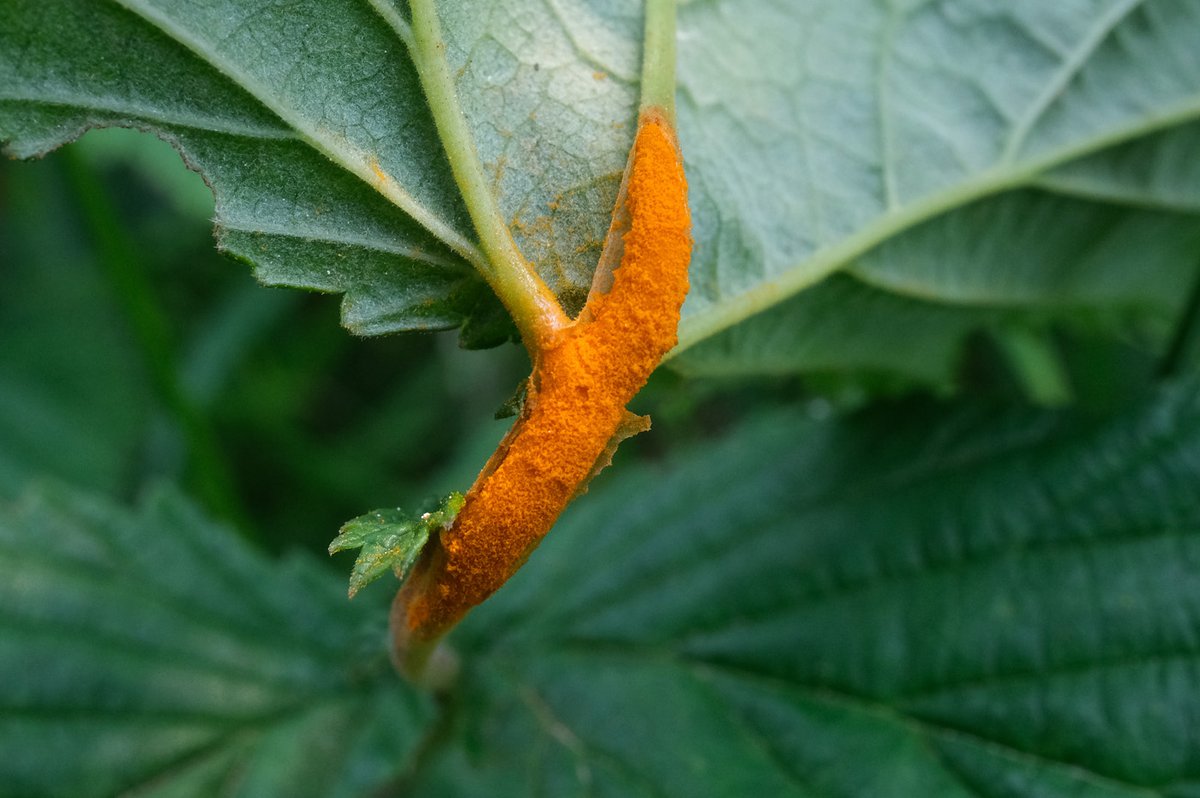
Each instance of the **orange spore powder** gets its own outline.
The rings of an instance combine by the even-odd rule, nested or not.
[[[533,353],[533,370],[523,412],[466,496],[462,510],[410,576],[396,602],[403,610],[410,639],[433,639],[448,630],[471,608],[486,599],[518,569],[584,483],[629,414],[624,407],[644,385],[664,354],[674,346],[680,310],[688,289],[687,272],[692,246],[685,176],[673,130],[659,113],[643,113],[624,189],[630,225],[623,238],[623,253],[608,294],[594,292],[578,321],[560,331]]]

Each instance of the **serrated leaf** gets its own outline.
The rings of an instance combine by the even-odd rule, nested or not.
[[[414,564],[429,538],[430,528],[418,519],[413,519],[401,509],[391,510],[377,510],[351,520],[344,525],[329,547],[330,553],[357,548],[362,548],[352,568],[349,585],[349,595],[352,599],[360,589],[393,568],[401,579]]]
[[[1171,387],[1114,419],[916,403],[844,421],[817,423],[796,412],[770,413],[721,442],[654,466],[628,470],[587,496],[506,588],[450,638],[463,658],[452,735],[406,772],[405,795],[752,795],[1100,797],[1183,796],[1197,778],[1193,720],[1200,711],[1200,569],[1200,386]],[[159,496],[134,515],[76,496],[52,493],[0,512],[0,702],[0,782],[13,794],[88,796],[138,789],[138,794],[361,795],[403,767],[429,709],[394,680],[380,654],[384,608],[352,609],[332,578],[298,559],[277,570],[174,496]],[[358,653],[361,621],[377,615],[368,657]]]
[[[1100,421],[1063,414],[913,404],[842,422],[816,423],[795,412],[765,416],[730,439],[650,470],[630,469],[584,498],[517,576],[455,635],[465,663],[466,738],[425,772],[413,791],[444,795],[812,795],[912,797],[1185,795],[1198,776],[1194,719],[1200,711],[1200,570],[1200,389],[1193,383],[1164,391],[1120,417]]]
[[[396,680],[381,646],[383,607],[349,606],[335,579],[306,557],[275,563],[254,552],[228,530],[203,519],[190,504],[171,493],[159,492],[133,514],[62,490],[50,490],[0,510],[0,746],[0,791],[13,795],[80,796],[136,795],[359,796],[402,770],[430,715],[429,703]]]
[[[431,535],[437,534],[451,522],[463,505],[464,497],[459,493],[452,493],[434,510],[415,517],[399,508],[379,509],[352,519],[343,526],[328,548],[330,554],[357,548],[362,548],[352,568],[349,585],[349,597],[353,598],[361,589],[391,569],[401,581],[417,560]]]
[[[179,147],[190,166],[202,172],[217,196],[218,242],[224,250],[253,264],[262,282],[345,293],[344,321],[351,330],[364,334],[451,327],[473,319],[468,345],[492,345],[513,335],[499,305],[467,262],[478,249],[403,40],[369,4],[344,0],[198,4],[168,0],[57,0],[52,4],[15,0],[6,5],[0,45],[0,139],[8,153],[23,157],[47,151],[95,126],[123,125],[152,130]],[[515,233],[560,295],[581,294],[606,226],[630,133],[611,128],[631,114],[636,96],[627,81],[597,79],[597,67],[571,53],[574,20],[527,3],[543,23],[536,42],[526,42],[519,58],[503,59],[520,14],[472,15],[447,25],[490,23],[510,31],[479,31],[490,51],[475,47],[472,68],[459,73],[480,91],[462,91],[467,103],[492,103],[506,84],[505,114],[516,114],[530,138],[519,150],[511,148],[507,117],[477,117],[477,148],[503,196],[502,207]],[[639,20],[620,15],[611,22],[633,35]],[[623,61],[633,64],[635,38],[627,38]],[[453,40],[451,57],[464,56]]]
[[[1200,33],[1200,13],[1190,0],[1036,0],[935,3],[846,0],[733,0],[681,4],[679,19],[679,120],[689,170],[697,246],[681,335],[682,350],[770,309],[784,329],[801,329],[807,320],[788,300],[907,230],[1011,188],[1041,187],[1098,200],[1195,212],[1197,205],[1180,172],[1165,166],[1184,156],[1200,110],[1200,61],[1191,45]],[[216,188],[219,240],[229,253],[253,263],[263,281],[346,293],[345,324],[364,335],[471,323],[467,343],[483,346],[512,337],[500,310],[466,262],[478,251],[402,37],[372,8],[395,11],[400,29],[406,24],[402,3],[326,0],[189,3],[176,0],[10,0],[0,38],[0,136],[14,155],[39,154],[97,124],[151,128],[175,143]],[[514,238],[569,307],[586,293],[632,133],[641,40],[641,4],[633,2],[507,0],[481,4],[439,3],[447,59],[479,159]],[[780,356],[743,348],[747,360],[779,365]],[[928,299],[943,303],[940,273]],[[1077,272],[1091,264],[1073,257],[1064,266]],[[918,262],[938,261],[937,250],[925,248]],[[747,335],[745,347],[779,336]]]

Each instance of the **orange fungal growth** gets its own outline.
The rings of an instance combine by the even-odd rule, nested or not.
[[[675,342],[680,309],[687,292],[691,242],[686,180],[673,129],[660,112],[648,111],[642,116],[609,236],[610,254],[620,254],[619,266],[608,275],[598,269],[596,284],[580,317],[532,353],[533,369],[522,413],[465,497],[465,504],[439,542],[431,544],[398,595],[392,614],[398,643],[435,640],[512,576],[549,530],[571,499],[583,490],[597,467],[606,464],[614,443],[647,425],[624,409]]]

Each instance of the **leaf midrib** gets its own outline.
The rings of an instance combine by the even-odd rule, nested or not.
[[[1131,124],[1023,162],[1014,158],[1027,136],[1058,93],[1050,89],[1069,79],[1087,60],[1088,54],[1133,10],[1145,0],[1123,0],[1108,13],[1019,124],[1014,129],[1002,156],[994,165],[949,188],[912,203],[887,210],[856,233],[814,252],[810,257],[739,294],[714,301],[681,319],[677,346],[667,355],[668,360],[698,343],[783,302],[849,264],[879,244],[923,222],[971,202],[1007,191],[1037,185],[1037,180],[1052,169],[1102,149],[1200,117],[1200,95]],[[401,186],[395,178],[379,180],[368,155],[330,137],[294,109],[279,101],[268,89],[224,59],[164,13],[139,0],[113,0],[172,38],[248,93],[297,133],[296,137],[372,188],[473,265],[486,268],[488,260],[476,243],[468,239]]]
[[[186,48],[246,92],[298,134],[298,138],[376,191],[469,262],[478,265],[486,260],[475,243],[467,239],[400,185],[399,181],[385,173],[387,180],[379,179],[370,157],[327,135],[318,126],[310,125],[303,114],[281,102],[270,91],[251,76],[242,72],[165,14],[139,0],[112,0],[117,4],[143,19]]]
[[[860,695],[823,686],[819,687],[800,684],[749,668],[678,656],[673,660],[700,681],[705,681],[704,671],[723,672],[730,678],[761,682],[819,703],[841,705],[857,711],[873,715],[884,721],[897,724],[919,739],[934,737],[959,737],[976,745],[994,748],[1009,757],[1072,770],[1080,780],[1109,788],[1130,791],[1140,795],[1157,797],[1163,795],[1160,791],[1099,772],[1076,762],[1061,760],[1036,752],[1015,747],[1002,741],[978,733],[909,714],[900,708]]]
[[[694,345],[782,302],[819,282],[885,241],[921,223],[974,201],[1007,191],[1035,186],[1043,174],[1067,163],[1116,145],[1200,118],[1200,98],[1200,93],[1187,101],[1178,103],[1166,111],[1143,118],[1136,124],[1114,129],[1107,133],[1020,163],[997,163],[953,187],[878,216],[874,222],[836,243],[816,250],[811,257],[784,270],[776,276],[734,297],[721,299],[698,311],[684,314],[679,326],[679,342],[666,359],[675,357]]]
[[[745,666],[723,662],[716,662],[657,647],[646,647],[621,641],[605,643],[589,641],[581,646],[559,645],[557,653],[565,657],[582,657],[594,662],[598,655],[637,662],[660,663],[675,667],[690,675],[698,684],[711,684],[712,674],[723,674],[729,679],[761,684],[772,689],[795,695],[805,701],[837,705],[876,717],[882,722],[898,725],[917,739],[925,740],[935,737],[959,737],[971,743],[996,749],[1008,757],[1075,771],[1079,780],[1155,798],[1162,795],[1160,791],[1099,772],[1076,762],[1061,760],[1033,751],[1017,748],[1002,741],[974,732],[910,714],[901,708],[866,696],[826,686],[801,683]],[[722,698],[733,720],[741,717],[740,713],[735,717],[736,708]]]
[[[180,128],[258,140],[284,141],[297,140],[297,136],[290,132],[273,128],[238,124],[220,117],[184,117],[176,114],[164,115],[158,109],[129,103],[123,97],[119,102],[112,99],[58,93],[51,97],[29,95],[0,88],[0,102],[18,102],[26,105],[70,109],[76,109],[120,115],[132,115],[171,128]]]

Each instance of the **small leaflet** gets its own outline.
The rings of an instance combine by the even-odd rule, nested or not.
[[[390,569],[402,581],[416,561],[432,534],[438,534],[450,524],[462,506],[464,499],[461,493],[453,492],[442,502],[437,509],[414,518],[400,508],[378,509],[352,519],[342,526],[337,537],[329,545],[329,554],[357,548],[361,549],[352,569],[349,581],[348,597],[353,598],[361,588],[374,581]]]

